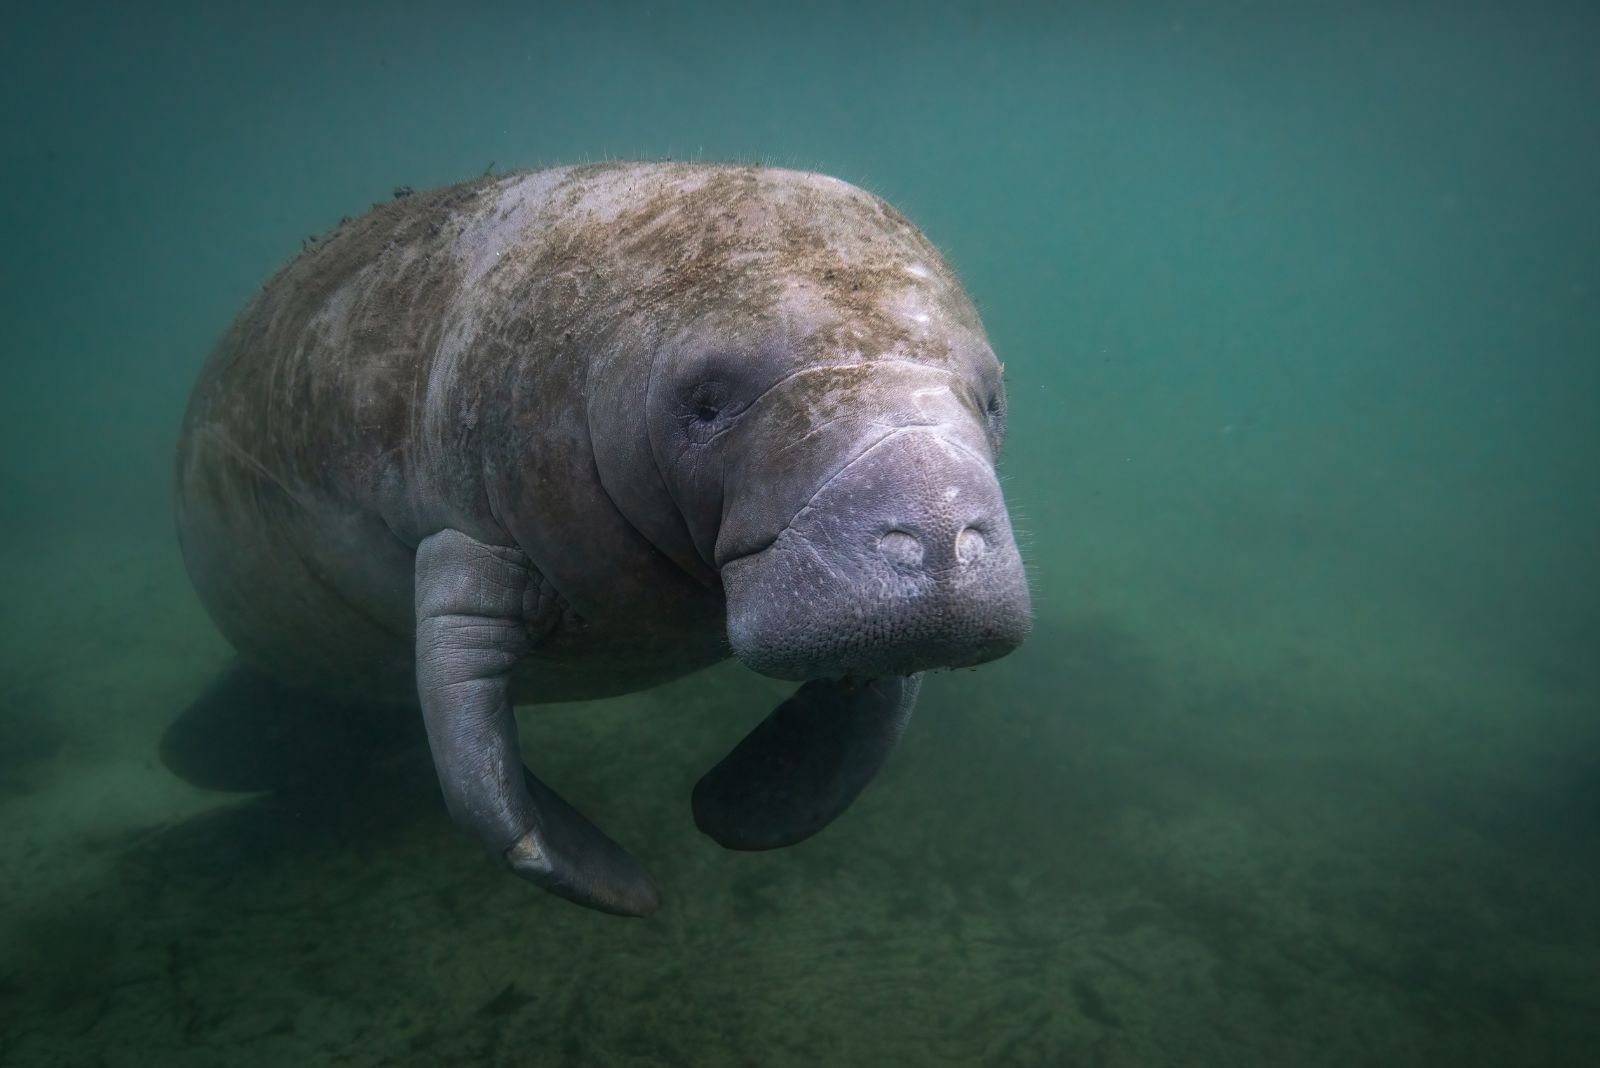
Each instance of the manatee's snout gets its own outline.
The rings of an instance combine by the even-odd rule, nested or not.
[[[728,631],[734,654],[750,668],[771,676],[795,680],[843,676],[906,675],[935,668],[971,666],[1001,657],[1020,645],[1032,624],[1028,588],[1000,488],[990,462],[968,445],[934,427],[913,426],[896,430],[857,456],[826,483],[767,548],[727,563],[721,570],[728,599]]]

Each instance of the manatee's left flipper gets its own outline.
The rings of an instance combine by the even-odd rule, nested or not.
[[[845,811],[881,767],[909,723],[921,682],[921,675],[894,676],[859,682],[820,680],[808,682],[770,714],[694,787],[692,805],[697,826],[720,844],[730,849],[759,850],[788,846],[813,835]]]
[[[509,688],[512,669],[531,647],[523,622],[534,591],[527,559],[516,549],[483,544],[458,531],[446,530],[424,539],[417,550],[416,577],[418,691],[435,765],[451,817],[524,878],[575,903],[620,915],[645,915],[655,910],[659,896],[649,876],[633,858],[522,766]]]

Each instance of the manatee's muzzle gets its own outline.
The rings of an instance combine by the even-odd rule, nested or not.
[[[832,478],[766,548],[727,562],[721,570],[728,606],[728,635],[734,654],[749,667],[768,676],[798,680],[846,676],[907,675],[932,668],[973,666],[1002,656],[1019,646],[1031,626],[1031,609],[1025,576],[998,482],[988,461],[932,427],[909,427],[880,441]]]

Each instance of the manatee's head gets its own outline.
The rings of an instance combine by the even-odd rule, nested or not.
[[[651,254],[673,262],[636,291],[648,318],[649,371],[642,431],[669,504],[637,522],[670,557],[723,585],[731,652],[754,671],[785,679],[894,675],[984,663],[1016,649],[1031,627],[1029,589],[994,466],[1006,434],[1006,402],[1001,370],[968,297],[934,246],[884,201],[833,178],[760,168],[732,168],[663,194],[665,206],[649,216]]]
[[[778,387],[788,395],[768,397],[770,424],[753,412],[750,453],[740,456],[713,554],[726,591],[728,636],[735,656],[760,673],[794,680],[845,675],[906,675],[932,668],[973,666],[1002,656],[1019,646],[1031,626],[1029,591],[994,465],[1004,430],[1004,404],[992,353],[982,345],[970,352],[971,371],[941,370],[893,357],[836,365],[821,364]],[[991,378],[977,369],[984,361],[996,372]]]

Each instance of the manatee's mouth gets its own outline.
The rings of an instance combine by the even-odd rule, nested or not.
[[[782,530],[763,545],[732,546],[720,571],[727,600],[729,641],[735,657],[762,674],[792,680],[913,674],[927,669],[975,666],[1002,656],[1019,646],[1032,624],[1027,584],[996,478],[988,462],[930,432],[908,432],[887,436],[832,476]]]
[[[813,550],[791,545],[787,534],[768,549],[733,561],[723,572],[728,598],[728,637],[734,656],[752,670],[770,677],[796,681],[831,678],[870,678],[976,666],[1002,657],[1019,646],[1032,626],[1024,584],[1005,581],[979,591],[964,584],[949,588],[934,577],[879,583],[876,589],[865,590],[853,577],[829,568]]]

